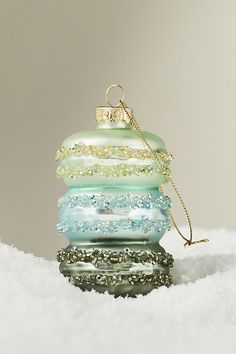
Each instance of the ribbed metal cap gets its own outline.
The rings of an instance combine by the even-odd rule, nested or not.
[[[122,121],[127,122],[125,123],[130,124],[130,116],[132,119],[133,113],[132,109],[127,107],[125,108],[127,112],[127,114],[125,111],[123,107],[100,106],[98,106],[96,110],[96,118],[95,118],[97,122],[107,121],[112,122],[117,122],[115,123]]]

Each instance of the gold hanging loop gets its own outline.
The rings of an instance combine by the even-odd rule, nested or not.
[[[189,230],[189,239],[184,236],[180,230],[171,212],[169,212],[169,215],[172,223],[175,228],[180,236],[184,239],[185,243],[184,246],[189,245],[189,246],[195,244],[210,241],[207,239],[203,239],[195,241],[193,241],[193,231],[191,219],[187,208],[177,187],[173,181],[172,177],[169,174],[168,176],[171,184],[183,208],[188,222]],[[158,154],[155,154],[155,153],[148,142],[145,138],[141,129],[134,115],[132,116],[131,117],[127,109],[127,106],[124,101],[124,96],[120,101],[119,106],[120,104],[123,108],[126,114],[129,118],[132,125],[133,125],[137,132],[139,137],[148,148],[151,152],[153,154],[153,158],[162,165],[162,161],[158,158]],[[113,85],[107,90],[109,93],[109,89],[113,86],[120,86],[118,85]],[[160,187],[160,191],[162,192],[163,191],[162,187]]]
[[[110,86],[109,86],[107,90],[106,91],[105,96],[106,104],[110,106],[111,107],[120,107],[120,102],[124,102],[124,96],[125,98],[124,91],[124,90],[122,86],[118,84],[114,84]],[[110,92],[112,88],[119,88],[121,91],[121,99],[120,99],[118,104],[116,105],[112,105],[110,102],[108,97]]]

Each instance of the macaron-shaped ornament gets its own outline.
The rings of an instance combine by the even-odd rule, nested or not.
[[[139,294],[146,294],[153,290],[163,286],[169,287],[172,283],[171,269],[173,265],[173,257],[159,243],[164,234],[169,230],[173,224],[187,245],[208,240],[192,241],[192,227],[188,211],[173,180],[169,166],[173,156],[166,148],[165,144],[161,138],[154,134],[142,131],[133,113],[132,109],[127,106],[124,100],[124,89],[119,85],[111,85],[106,92],[106,105],[97,107],[96,112],[96,130],[82,131],[74,134],[66,138],[57,152],[56,159],[58,161],[57,176],[62,179],[68,187],[67,192],[58,200],[59,218],[57,230],[67,238],[69,243],[67,247],[58,251],[57,259],[60,264],[59,270],[64,276],[68,277],[70,282],[83,290],[94,290],[101,293],[107,292],[115,296],[130,296],[134,297]],[[186,238],[179,229],[170,211],[171,207],[171,199],[163,193],[162,187],[166,183],[171,183],[183,206],[190,226],[190,237]],[[121,90],[121,97],[117,105],[110,104],[109,93],[114,88]]]

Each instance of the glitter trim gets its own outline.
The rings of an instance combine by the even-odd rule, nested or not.
[[[138,263],[145,264],[150,263],[154,265],[159,264],[165,267],[173,267],[174,260],[172,255],[168,253],[155,252],[142,250],[140,251],[135,251],[125,248],[121,251],[106,250],[102,249],[87,250],[78,248],[75,246],[70,249],[71,250],[62,249],[57,252],[57,262],[65,262],[71,264],[79,262],[92,263],[96,267],[100,263],[112,264],[127,263]]]
[[[82,143],[79,143],[70,148],[64,147],[64,146],[57,150],[55,159],[58,161],[71,156],[93,156],[99,158],[113,158],[124,159],[124,160],[133,158],[142,160],[146,159],[157,160],[161,162],[165,162],[173,160],[172,154],[165,149],[163,149],[157,152],[157,151],[152,152],[146,149],[133,148],[126,146],[114,146],[106,145],[102,146],[90,145],[86,145]]]
[[[70,207],[68,208],[82,207],[86,208],[91,207],[104,209],[109,208],[115,209],[116,208],[123,208],[136,209],[143,208],[148,209],[159,208],[162,210],[168,210],[171,206],[171,201],[169,197],[162,194],[158,195],[150,193],[146,195],[132,195],[131,193],[110,195],[106,195],[102,193],[97,194],[82,194],[66,196],[60,197],[58,201],[58,207],[61,208]]]
[[[111,177],[128,176],[135,175],[137,176],[141,174],[152,175],[153,173],[162,174],[166,177],[166,181],[170,179],[170,169],[164,166],[160,167],[150,165],[138,166],[134,165],[132,166],[124,164],[120,164],[112,166],[104,166],[96,164],[92,166],[81,169],[65,166],[59,166],[57,169],[57,177],[59,178],[68,177],[72,179],[82,177],[86,177],[90,176],[99,175],[105,177]]]
[[[165,274],[161,271],[156,271],[155,273],[150,275],[141,273],[142,274],[134,274],[132,273],[128,275],[107,275],[103,274],[91,275],[69,276],[69,281],[74,285],[79,287],[82,286],[93,286],[98,285],[109,286],[113,286],[127,283],[131,285],[143,285],[148,283],[153,285],[157,288],[161,286],[165,286],[169,287],[172,283],[172,276],[169,274]]]
[[[60,222],[57,226],[57,231],[61,233],[74,232],[94,232],[98,234],[106,235],[118,232],[120,229],[125,230],[130,230],[134,232],[140,230],[144,232],[145,234],[149,232],[154,231],[160,233],[171,227],[171,223],[169,218],[166,220],[150,220],[147,216],[142,216],[141,219],[122,219],[114,221],[103,221],[99,220],[91,221],[66,221]]]

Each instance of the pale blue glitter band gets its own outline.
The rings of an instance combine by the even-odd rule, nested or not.
[[[91,221],[78,221],[62,222],[57,225],[57,231],[61,233],[72,232],[84,232],[88,231],[106,235],[113,233],[120,231],[118,229],[135,231],[142,230],[145,234],[153,230],[158,232],[162,232],[163,230],[170,229],[171,224],[169,218],[165,220],[160,220],[154,221],[145,216],[142,216],[141,219],[122,219],[115,221],[103,221],[99,220]]]
[[[171,201],[169,197],[162,194],[158,195],[152,194],[150,193],[146,195],[133,195],[129,193],[118,195],[105,195],[101,193],[99,194],[81,194],[69,196],[64,196],[58,199],[58,208],[67,206],[72,208],[77,206],[82,207],[108,208],[129,208],[134,209],[143,208],[148,209],[155,208],[159,208],[163,210],[168,210],[171,206]]]

